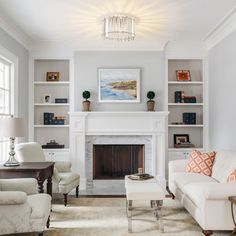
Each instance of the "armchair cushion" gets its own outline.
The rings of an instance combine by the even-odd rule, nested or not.
[[[71,164],[72,163],[68,162],[60,161],[62,162],[57,162],[55,163],[55,167],[59,173],[62,172],[71,172]]]
[[[28,195],[32,194],[36,194],[37,192],[37,180],[33,178],[20,178],[16,179],[0,179],[0,189],[3,191],[20,191],[24,192]]]
[[[0,191],[0,205],[13,205],[24,204],[26,201],[27,197],[26,193],[18,191]]]

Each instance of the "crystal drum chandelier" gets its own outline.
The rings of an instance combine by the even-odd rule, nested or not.
[[[115,15],[113,16],[108,16],[104,18],[104,37],[105,39],[121,41],[122,42],[127,41],[134,40],[135,36],[135,18],[133,17],[122,15]]]

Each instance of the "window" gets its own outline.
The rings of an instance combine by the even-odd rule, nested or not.
[[[13,115],[13,75],[12,71],[13,67],[13,64],[4,59],[0,57],[0,116],[1,118],[6,117]],[[7,138],[0,138],[0,162],[4,162],[8,159],[9,145],[9,139]]]

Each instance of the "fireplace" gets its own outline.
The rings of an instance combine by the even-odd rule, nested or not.
[[[166,132],[168,112],[115,112],[100,112],[74,112],[70,113],[70,138],[71,142],[70,153],[70,157],[72,164],[73,171],[79,173],[81,178],[81,189],[88,189],[101,188],[104,190],[108,185],[114,187],[124,182],[122,179],[118,180],[106,179],[94,179],[93,172],[94,168],[93,164],[93,145],[144,145],[145,159],[144,157],[145,171],[146,173],[157,176],[163,188],[165,188],[166,182],[165,177],[166,155]]]
[[[110,145],[104,144],[100,144],[98,145],[93,145],[93,179],[122,179],[125,175],[137,173],[139,168],[144,168],[144,145],[140,144],[141,145],[135,144],[108,144]]]

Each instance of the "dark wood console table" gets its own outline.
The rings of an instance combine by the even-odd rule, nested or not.
[[[22,178],[33,178],[37,179],[38,185],[38,190],[39,194],[44,192],[43,184],[46,179],[47,179],[47,193],[51,195],[52,197],[52,178],[54,166],[54,162],[22,162],[21,161],[20,166],[12,167],[6,167],[2,165],[4,164],[0,164],[0,177],[1,179]]]

